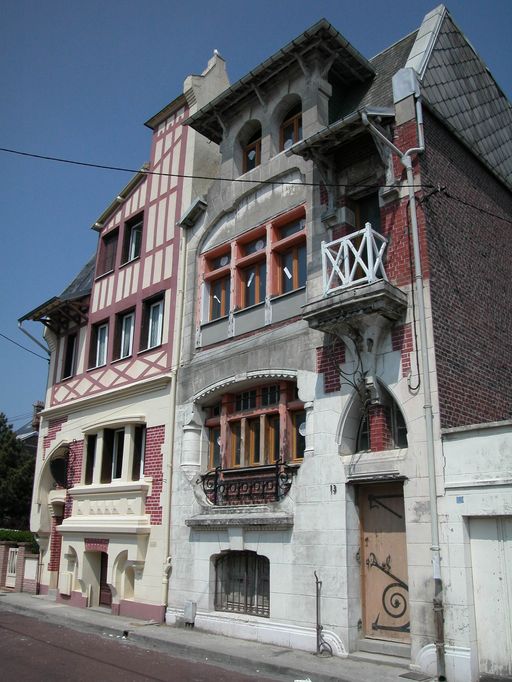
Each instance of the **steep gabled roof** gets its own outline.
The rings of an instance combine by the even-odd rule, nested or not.
[[[456,25],[444,5],[440,5],[426,16],[419,31],[406,66],[415,68],[420,79],[422,96],[427,105],[439,116],[459,139],[465,144],[505,183],[512,187],[512,106],[486,66],[463,33]]]

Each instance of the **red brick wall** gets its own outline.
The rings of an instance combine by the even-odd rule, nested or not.
[[[400,325],[393,328],[392,333],[392,351],[401,351],[402,373],[403,377],[407,376],[411,367],[411,354],[413,351],[413,342],[412,325],[409,323],[404,325]]]
[[[59,517],[52,517],[51,520],[50,547],[50,554],[48,566],[48,571],[59,571],[60,558],[62,541],[62,536],[56,531],[56,526],[61,524],[63,518]]]
[[[324,384],[324,393],[339,391],[341,387],[339,369],[339,365],[345,362],[345,347],[343,343],[337,340],[333,345],[332,343],[316,349],[317,354],[316,371],[323,374]]]
[[[69,489],[80,483],[81,479],[82,466],[84,447],[84,440],[76,441],[74,440],[69,447],[67,474],[67,488]],[[65,505],[64,518],[71,516],[72,508],[72,501],[71,496],[67,492]]]
[[[512,311],[510,291],[510,274],[512,266],[512,225],[450,198],[441,192],[434,194],[423,203],[428,225],[428,242],[430,257],[432,310],[436,361],[442,427],[452,427],[512,418]],[[510,221],[512,214],[512,197],[510,192],[434,118],[426,110],[425,117],[426,151],[421,160],[422,179],[425,184],[446,186],[449,193],[488,212],[504,216]]]
[[[43,443],[43,457],[45,457],[49,448],[62,428],[63,424],[67,422],[67,416],[63,416],[49,421],[48,430],[47,434],[44,438]]]
[[[96,539],[84,538],[85,551],[89,551],[108,552],[109,543],[109,539]]]
[[[150,523],[153,525],[158,525],[162,523],[162,509],[160,499],[162,490],[163,474],[162,466],[163,460],[162,446],[165,438],[165,426],[149,427],[146,432],[146,444],[144,462],[144,476],[152,476],[152,494],[146,499],[145,512],[150,515]]]
[[[370,448],[372,452],[377,452],[390,449],[394,447],[391,429],[389,408],[381,405],[370,406],[368,413],[370,437]]]

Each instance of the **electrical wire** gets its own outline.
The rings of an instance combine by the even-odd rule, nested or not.
[[[0,152],[31,158],[91,168],[136,174],[140,172],[149,175],[187,179],[207,180],[214,181],[279,186],[297,185],[298,186],[363,189],[395,188],[397,184],[364,184],[312,182],[298,181],[266,180],[242,178],[231,178],[175,173],[166,173],[159,171],[153,171],[144,168],[138,169],[81,161],[65,158],[39,154],[7,148],[0,147]],[[421,202],[440,192],[450,199],[487,215],[512,225],[512,219],[487,210],[452,194],[445,187],[423,184],[421,189],[433,189],[431,193],[419,201]],[[409,188],[409,185],[401,184],[401,188]],[[413,185],[414,189],[419,189],[417,185]]]
[[[231,178],[175,173],[166,173],[158,171],[153,171],[145,169],[136,169],[110,165],[86,162],[64,158],[25,152],[18,150],[0,147],[0,152],[8,153],[20,156],[50,161],[78,166],[136,174],[140,172],[146,175],[191,179],[254,184],[284,186],[293,185],[300,186],[342,188],[364,188],[368,189],[391,188],[396,188],[395,184],[390,185],[337,183],[271,180],[266,180],[242,178]],[[401,187],[408,187],[408,185],[401,185]]]
[[[29,353],[46,361],[49,362],[49,359],[44,357],[33,351],[27,348],[21,344],[15,341],[9,337],[2,333],[0,333],[0,337],[1,337],[12,343],[22,349]]]

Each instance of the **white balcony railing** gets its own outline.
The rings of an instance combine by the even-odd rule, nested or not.
[[[339,239],[328,243],[322,241],[322,259],[324,294],[326,296],[340,290],[354,286],[371,283],[382,279],[387,280],[383,262],[383,258],[387,243],[387,239],[371,228],[371,223],[366,223],[364,228]]]

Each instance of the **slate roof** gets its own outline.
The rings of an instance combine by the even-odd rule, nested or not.
[[[510,186],[512,185],[512,105],[497,84],[484,63],[458,28],[445,8],[440,6],[438,34],[425,66],[421,81],[423,97],[431,107],[446,123],[484,162],[488,167]]]
[[[62,300],[71,300],[82,297],[89,294],[92,288],[92,283],[94,278],[96,255],[93,255],[90,259],[68,286],[64,290],[59,297]]]
[[[83,322],[87,306],[79,300],[89,295],[92,289],[92,284],[94,276],[96,255],[94,255],[86,264],[60,295],[51,298],[19,319],[20,323],[27,320],[41,321],[58,333],[65,327],[68,319],[73,319],[78,323]]]

